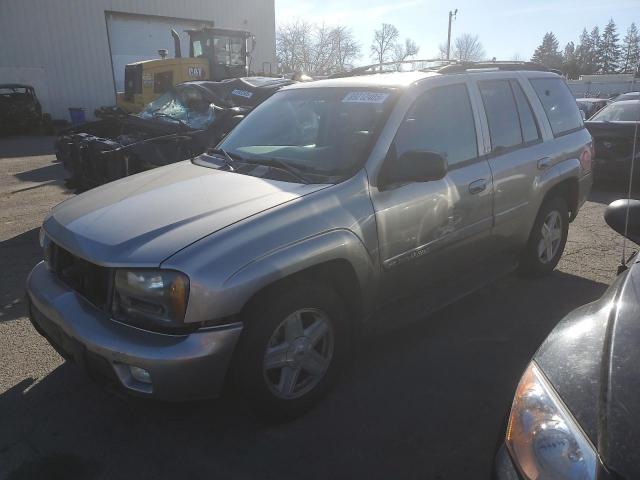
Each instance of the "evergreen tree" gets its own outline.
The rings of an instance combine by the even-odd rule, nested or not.
[[[598,73],[601,69],[600,46],[601,40],[599,28],[597,25],[592,30],[590,34],[590,39],[592,51],[591,63],[592,71],[591,73]]]
[[[580,36],[578,45],[576,49],[576,59],[578,66],[579,75],[595,73],[594,62],[594,48],[591,37],[585,28]]]
[[[544,35],[542,43],[535,51],[530,61],[552,68],[558,69],[562,67],[562,56],[558,50],[558,42],[555,36],[552,32],[548,32]]]
[[[569,42],[565,47],[562,56],[562,70],[566,75],[570,79],[578,79],[580,74],[576,52],[576,48],[573,42]]]
[[[603,32],[598,49],[599,64],[599,73],[614,73],[618,71],[621,51],[619,41],[619,37],[616,30],[616,26],[614,20],[610,19]]]
[[[640,72],[640,35],[636,26],[633,22],[627,31],[627,33],[623,41],[623,45],[621,55],[621,72],[626,73],[636,73]]]

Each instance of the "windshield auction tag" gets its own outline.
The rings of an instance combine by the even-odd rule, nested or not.
[[[240,96],[248,99],[252,97],[253,95],[253,93],[248,91],[237,89],[236,89],[232,91],[232,95]]]
[[[384,102],[388,97],[390,93],[374,92],[366,92],[362,91],[358,92],[350,92],[343,98],[342,103],[369,103],[380,104]]]

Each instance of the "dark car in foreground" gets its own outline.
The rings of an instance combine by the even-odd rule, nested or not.
[[[34,87],[22,84],[0,84],[0,134],[12,133],[29,130],[37,127],[50,125],[50,118],[48,114],[43,114],[41,105],[36,95]]]
[[[517,388],[511,411],[504,444],[498,451],[494,475],[499,479],[552,479],[556,480],[631,479],[640,478],[640,381],[638,373],[640,361],[640,258],[635,253],[613,283],[599,300],[576,309],[564,318],[545,340],[523,375]],[[624,234],[628,200],[619,200],[608,206],[605,216],[607,223],[618,233]],[[629,205],[629,225],[627,237],[640,245],[640,201],[630,200]]]
[[[259,77],[249,77],[218,82],[208,81],[192,81],[177,85],[151,103],[137,115],[113,115],[61,132],[55,143],[56,156],[70,174],[68,185],[82,191],[130,175],[190,158],[204,152],[207,148],[216,144],[252,109],[281,88],[294,82],[288,79]]]
[[[634,150],[633,146],[634,136],[640,122],[640,100],[626,100],[612,103],[600,111],[584,124],[593,137],[595,154],[594,163],[594,180],[627,184],[629,179],[631,162]],[[638,178],[640,174],[640,167],[633,170],[634,177]],[[640,155],[636,148],[635,156],[636,161]]]

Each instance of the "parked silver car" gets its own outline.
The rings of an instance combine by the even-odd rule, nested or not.
[[[592,145],[575,102],[562,78],[541,68],[497,64],[489,69],[454,65],[436,71],[365,75],[300,84],[285,88],[259,106],[213,150],[190,160],[129,177],[70,199],[54,208],[44,222],[41,237],[45,260],[34,268],[27,281],[33,325],[62,353],[127,392],[165,399],[186,399],[218,396],[228,372],[256,406],[274,414],[294,415],[305,411],[324,394],[344,365],[354,336],[412,318],[420,318],[518,265],[521,272],[540,275],[552,271],[564,250],[569,225],[590,191]]]

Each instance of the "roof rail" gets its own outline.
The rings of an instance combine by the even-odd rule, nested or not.
[[[539,71],[552,72],[562,74],[560,71],[548,68],[543,65],[534,62],[516,61],[481,61],[479,62],[457,62],[444,66],[436,71],[441,74],[478,72],[487,71],[514,71],[518,70]]]
[[[354,68],[350,71],[340,72],[331,75],[327,78],[339,78],[355,76],[370,75],[381,73],[385,73],[403,71],[437,71],[444,66],[455,62],[454,60],[432,59],[419,59],[415,60],[410,60],[387,62],[373,64]],[[406,69],[401,66],[410,64],[410,68]]]

